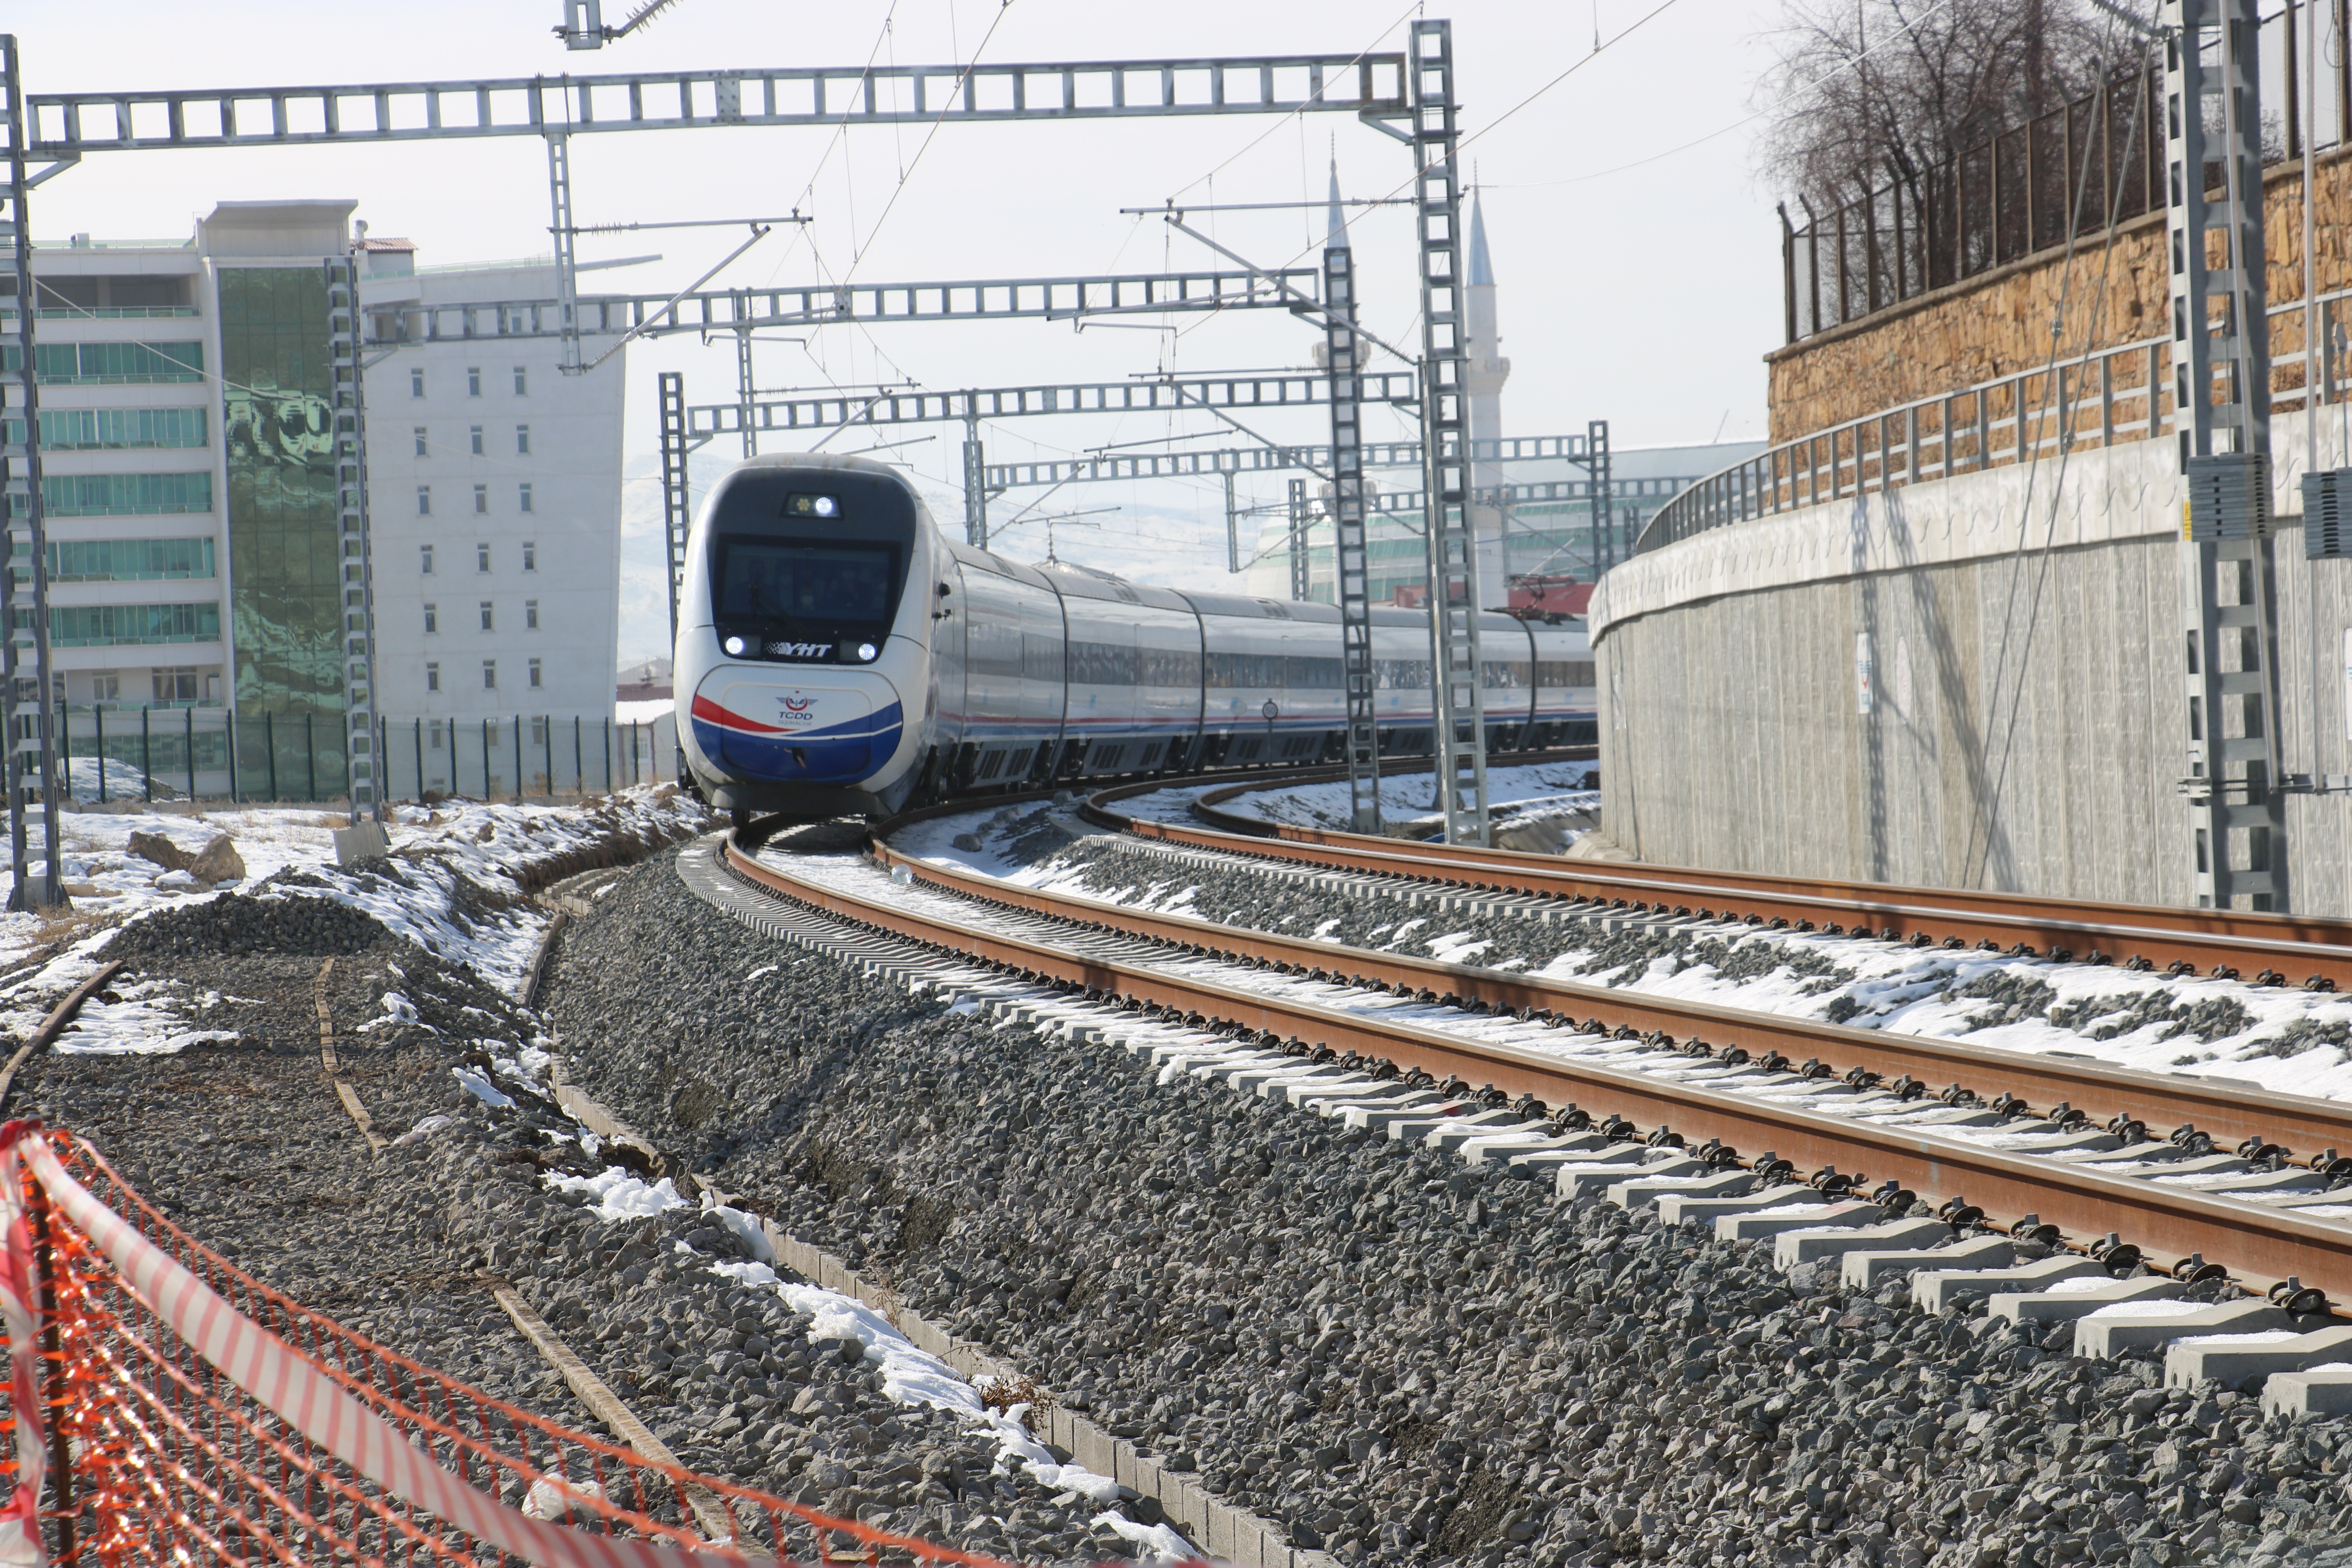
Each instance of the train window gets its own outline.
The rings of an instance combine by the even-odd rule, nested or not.
[[[1138,650],[1131,647],[1089,642],[1073,641],[1068,644],[1069,679],[1075,684],[1132,686],[1138,684],[1140,672]]]
[[[719,552],[717,608],[719,615],[783,620],[877,624],[887,622],[899,577],[898,552],[894,547],[836,542],[814,542],[736,537],[721,539]]]
[[[1141,684],[1157,687],[1196,688],[1202,683],[1202,658],[1198,650],[1144,648],[1139,650],[1141,665]]]
[[[1594,661],[1587,660],[1543,660],[1537,665],[1538,683],[1542,686],[1573,688],[1595,685]]]

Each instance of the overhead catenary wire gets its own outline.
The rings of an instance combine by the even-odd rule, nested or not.
[[[2039,606],[2049,574],[2056,522],[2074,443],[2075,410],[2058,395],[2056,368],[2063,350],[2062,327],[2074,283],[2083,195],[2086,193],[2093,142],[2086,137],[2075,202],[2068,207],[2068,227],[2058,299],[2053,307],[2050,348],[2043,370],[2042,403],[2036,426],[2046,425],[2054,405],[2059,418],[2058,458],[2018,660],[2020,676],[2011,692],[2000,759],[1982,809],[1973,817],[1960,868],[1964,883],[1980,883],[1990,866],[1992,840],[1990,823],[2006,786],[2024,687],[2023,671],[2039,624]],[[2109,193],[2098,290],[2083,330],[2082,353],[2087,354],[2104,321],[2120,215],[2123,183],[2119,180]],[[1986,691],[1988,739],[1994,727],[2010,653],[2009,626],[2014,615],[2021,570],[2012,569],[2006,595],[1993,675]],[[2041,441],[2026,459],[2025,492],[2021,503],[2020,537],[2011,559],[2013,568],[2021,568],[2027,547],[2041,459]],[[2147,93],[2137,90],[2125,146],[2134,146],[2142,130]],[[2146,390],[2152,412],[2158,390],[2152,381]]]

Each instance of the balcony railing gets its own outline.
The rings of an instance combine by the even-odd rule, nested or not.
[[[1637,555],[1697,534],[1796,509],[2058,455],[2073,447],[2112,446],[2154,438],[2171,430],[2173,409],[2168,340],[2158,338],[2126,343],[1897,405],[1788,441],[1692,484],[1654,515],[1633,544]],[[2294,341],[2287,350],[2273,347],[2271,394],[2273,410],[2302,408],[2309,385],[2325,405],[2352,397],[2352,357],[2344,345],[2352,323],[2352,289],[2318,298],[2314,341],[2324,352],[2307,353],[2303,340],[2305,307],[2298,300],[2268,310],[2273,344],[2283,336]]]

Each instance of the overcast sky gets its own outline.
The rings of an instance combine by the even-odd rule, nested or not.
[[[1503,435],[1569,433],[1605,416],[1619,447],[1760,437],[1765,429],[1763,353],[1779,342],[1780,287],[1773,195],[1751,174],[1751,94],[1771,0],[1463,0],[1426,11],[1454,17],[1467,161],[1484,191],[1509,381]],[[719,282],[904,281],[1224,266],[1157,219],[1118,213],[1173,197],[1196,205],[1319,198],[1333,155],[1349,195],[1388,195],[1408,180],[1407,149],[1341,113],[1097,122],[631,132],[574,138],[574,205],[580,223],[760,216],[800,207],[816,221],[761,241]],[[553,37],[557,0],[416,0],[394,8],[114,0],[100,27],[78,5],[12,6],[29,91],[390,82],[553,73],[965,61],[1001,63],[1402,48],[1411,8],[1385,4],[1194,0],[1181,6],[1043,0],[838,0],[824,6],[746,0],[683,0],[644,30],[599,52],[567,53]],[[423,265],[545,254],[549,216],[543,143],[510,138],[375,146],[97,154],[38,189],[32,206],[37,237],[180,238],[218,200],[352,196],[374,233],[414,237]],[[1169,365],[1186,372],[1305,365],[1316,334],[1286,313],[1259,311],[1192,324],[1180,334],[1034,322],[830,329],[758,349],[761,386],[811,389],[909,378],[931,389],[1120,379]],[[1206,483],[1065,489],[1044,509],[1119,507],[1056,531],[1057,552],[1164,582],[1223,564],[1222,490]],[[1355,254],[1372,330],[1407,349],[1417,342],[1411,212],[1396,207],[1360,217]],[[626,363],[631,468],[650,466],[655,373],[684,370],[692,403],[732,400],[734,349],[680,337],[631,348]],[[583,259],[663,252],[661,262],[586,274],[583,288],[654,293],[682,287],[736,245],[726,231],[706,228],[583,239]],[[1155,416],[1012,420],[984,432],[992,461],[1050,456],[1202,426]],[[1222,242],[1267,265],[1313,258],[1320,216],[1296,211],[1202,216]],[[933,438],[895,449],[956,520],[961,426],[900,429],[879,439]],[[633,594],[645,609],[654,486],[631,484]],[[1275,439],[1322,439],[1323,416],[1303,412],[1261,422]],[[1003,542],[1016,557],[1043,556],[1043,534]],[[1412,434],[1400,417],[1375,415],[1374,438]],[[650,618],[625,612],[625,653]],[[1270,476],[1246,500],[1276,500],[1283,483]],[[1004,518],[1035,496],[998,500]]]

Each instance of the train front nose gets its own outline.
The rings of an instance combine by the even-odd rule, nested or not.
[[[904,725],[903,704],[892,683],[878,671],[818,667],[798,668],[722,667],[711,671],[697,688],[690,717],[701,753],[744,777],[783,782],[852,784],[865,781],[886,763],[898,746]]]

